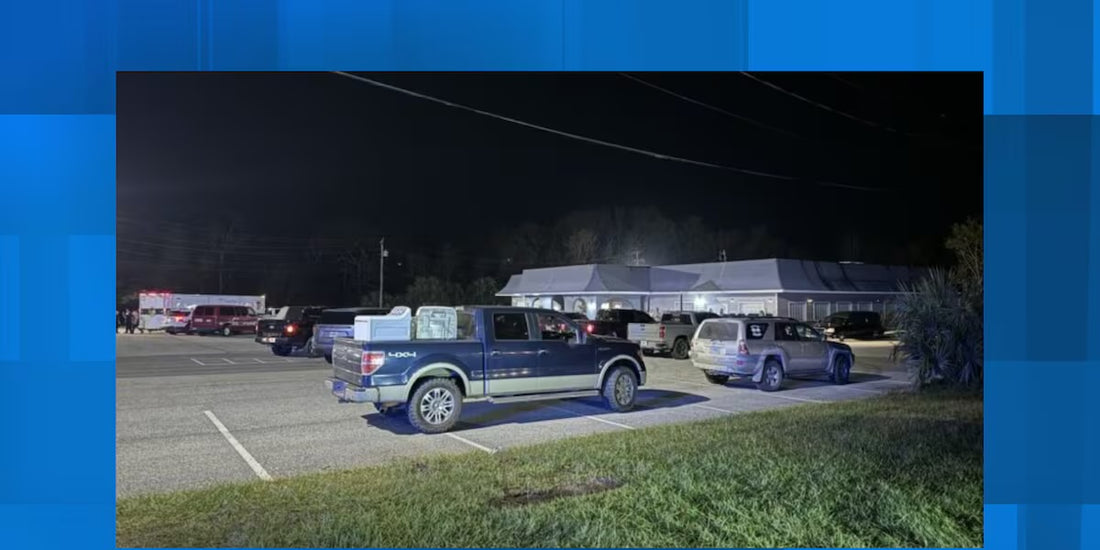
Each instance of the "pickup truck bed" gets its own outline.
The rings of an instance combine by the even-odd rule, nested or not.
[[[593,396],[602,396],[612,410],[632,409],[638,387],[645,384],[646,369],[637,344],[586,334],[572,321],[556,312],[529,308],[479,307],[459,311],[459,339],[368,342],[339,337],[332,345],[333,376],[326,381],[326,388],[342,402],[373,403],[382,414],[404,414],[419,431],[436,434],[450,429],[459,418],[463,402],[478,400],[494,403]]]
[[[633,323],[627,326],[627,339],[638,343],[643,351],[650,353],[668,353],[672,358],[682,360],[688,358],[690,350],[690,343],[697,328],[703,321],[709,318],[718,317],[714,314],[703,312],[670,312],[662,315],[660,323]]]

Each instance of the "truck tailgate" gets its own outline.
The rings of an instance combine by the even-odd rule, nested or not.
[[[332,355],[332,364],[335,377],[346,382],[358,385],[362,384],[361,364],[362,350],[363,343],[347,338],[338,338],[334,340]]]
[[[660,341],[660,324],[656,323],[632,323],[627,325],[627,339],[634,342],[649,341]]]

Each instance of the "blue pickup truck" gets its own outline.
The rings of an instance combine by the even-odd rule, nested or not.
[[[479,307],[457,308],[457,340],[359,341],[344,338],[335,340],[332,352],[333,376],[325,381],[326,388],[342,402],[372,403],[384,415],[405,414],[414,427],[424,433],[443,433],[455,425],[465,402],[480,401],[499,404],[523,401],[601,396],[611,411],[626,411],[634,407],[638,387],[645,384],[646,369],[640,347],[634,342],[589,334],[578,328],[574,321],[555,311],[529,308]]]

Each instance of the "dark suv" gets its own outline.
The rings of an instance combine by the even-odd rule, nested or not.
[[[875,339],[882,337],[885,331],[880,313],[869,311],[849,311],[834,313],[815,324],[815,327],[822,331],[828,337],[842,340],[846,338]]]

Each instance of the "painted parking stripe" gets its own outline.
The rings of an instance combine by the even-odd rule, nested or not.
[[[204,363],[195,358],[190,358],[190,360],[199,365],[203,366],[207,366],[206,363]]]
[[[738,414],[734,411],[706,405],[696,404],[690,404],[691,408],[692,407],[725,413],[732,414]]]
[[[212,412],[208,410],[203,412],[237,452],[251,468],[255,472],[258,477],[266,481],[271,481],[272,477],[268,473],[228,430]]]
[[[569,409],[561,407],[551,406],[548,408],[567,412],[576,416],[581,417],[600,422],[621,428],[630,430],[634,430],[635,427],[623,424],[591,415],[585,415]]]
[[[253,358],[253,362],[254,361],[258,363],[264,363],[264,361],[263,361],[258,358]]]
[[[779,395],[775,393],[769,392],[760,392],[764,395],[770,397],[785,399],[796,401],[812,403],[825,403],[828,401],[817,400],[806,398],[796,397],[788,395]]]
[[[222,360],[229,364],[236,364],[236,363],[227,358],[222,358]]]
[[[443,435],[445,435],[461,442],[479,449],[493,455],[497,450],[492,448],[481,445],[477,443],[464,438],[452,433],[448,432]]]

